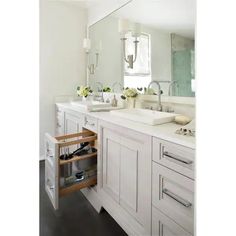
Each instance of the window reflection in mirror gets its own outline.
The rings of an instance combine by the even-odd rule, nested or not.
[[[124,87],[132,87],[134,88],[147,87],[151,80],[151,74],[150,53],[150,42],[151,40],[150,35],[142,33],[138,39],[137,53],[137,57],[133,65],[133,69],[129,68],[128,63],[124,62]],[[134,37],[132,37],[131,33],[128,33],[124,36],[127,38],[126,43],[126,55],[134,55]]]

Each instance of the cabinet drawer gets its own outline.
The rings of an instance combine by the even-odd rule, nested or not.
[[[165,214],[172,219],[186,230],[192,234],[194,226],[194,181],[176,172],[169,169],[158,164],[153,162],[152,176],[153,178],[152,185],[153,183],[152,190],[152,204]]]
[[[154,161],[163,165],[178,172],[191,178],[194,179],[194,170],[195,160],[194,155],[195,157],[195,152],[193,149],[187,148],[183,146],[168,142],[160,139],[154,138],[153,139],[153,161]]]
[[[87,115],[85,115],[84,120],[84,128],[88,129],[97,133],[97,119]]]
[[[168,217],[159,211],[154,207],[152,209],[152,236],[191,236],[191,234],[186,231],[172,220]]]

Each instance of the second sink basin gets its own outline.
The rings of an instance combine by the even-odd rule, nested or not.
[[[90,111],[94,109],[102,108],[106,108],[112,106],[108,103],[105,103],[97,101],[72,101],[71,104],[75,106],[79,107],[86,110]]]
[[[123,110],[118,110],[110,111],[111,113],[112,114],[119,117],[146,124],[151,125],[155,125],[172,122],[177,114],[173,113],[162,112],[144,109],[121,109]]]

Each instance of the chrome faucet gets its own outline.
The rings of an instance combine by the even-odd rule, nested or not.
[[[100,101],[103,102],[104,102],[103,89],[104,86],[103,85],[101,82],[98,82],[94,83],[100,85],[101,89],[101,96],[98,97],[100,97]],[[98,93],[99,91],[99,86],[98,88]]]
[[[112,84],[112,92],[115,92],[114,89],[116,85],[119,85],[120,91],[120,93],[123,89],[122,84],[120,82],[116,82]]]
[[[172,95],[171,94],[171,87],[176,83],[178,82],[174,80],[170,82],[168,90],[168,96]]]
[[[148,84],[148,90],[147,90],[148,92],[152,84],[157,84],[158,88],[158,105],[157,109],[158,111],[162,111],[161,96],[162,93],[160,83],[157,81],[154,80],[152,81]]]

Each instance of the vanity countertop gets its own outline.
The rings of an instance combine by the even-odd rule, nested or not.
[[[101,120],[105,121],[130,129],[137,131],[141,133],[149,135],[175,143],[181,145],[194,149],[195,149],[195,137],[176,134],[175,131],[182,126],[172,122],[173,123],[167,123],[165,124],[152,126],[143,124],[118,117],[113,115],[109,112],[86,112],[85,110],[78,108],[74,106],[69,103],[55,103],[59,106],[65,108],[63,109],[67,109],[79,112]]]

